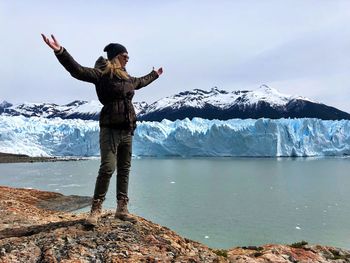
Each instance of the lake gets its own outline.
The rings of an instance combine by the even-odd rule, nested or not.
[[[203,243],[214,248],[227,248],[237,246],[260,245],[268,243],[278,243],[289,244],[303,240],[314,243],[350,249],[350,158],[346,157],[338,158],[223,158],[166,159],[152,158],[133,159],[130,180],[130,211],[154,222],[168,227],[181,235]],[[92,195],[99,164],[99,158],[81,161],[0,164],[0,185],[31,188],[58,192],[68,195]],[[111,182],[104,208],[115,208],[115,175]]]

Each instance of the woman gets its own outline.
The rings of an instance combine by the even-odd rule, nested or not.
[[[99,123],[100,127],[100,144],[101,162],[96,182],[94,194],[92,202],[91,211],[87,219],[87,223],[94,226],[97,224],[102,211],[102,204],[105,198],[111,177],[117,166],[117,207],[115,217],[124,220],[135,221],[129,213],[127,208],[128,200],[128,189],[129,173],[131,164],[132,144],[132,136],[136,126],[136,116],[132,102],[134,91],[148,85],[160,76],[163,72],[162,68],[155,70],[143,77],[137,78],[130,76],[125,69],[125,67],[129,59],[128,52],[122,44],[112,43],[108,45],[103,49],[107,54],[107,59],[100,57],[97,60],[94,68],[83,67],[73,59],[66,49],[60,45],[53,35],[51,40],[42,34],[43,39],[48,46],[53,49],[58,60],[73,77],[77,79],[95,84],[97,95],[99,100],[103,105],[100,115]]]

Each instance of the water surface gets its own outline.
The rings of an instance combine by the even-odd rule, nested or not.
[[[350,204],[350,158],[219,158],[175,159],[133,159],[130,183],[130,208],[132,212],[172,229],[181,235],[204,243],[212,247],[226,248],[237,246],[259,245],[269,243],[283,243],[288,244],[303,240],[310,242],[350,249]],[[65,162],[0,164],[0,184],[17,187],[26,187],[59,192],[65,194],[92,195],[99,164],[99,160]],[[104,208],[115,208],[115,175],[112,179]]]

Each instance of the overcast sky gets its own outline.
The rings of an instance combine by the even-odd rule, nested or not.
[[[327,0],[289,0],[185,1],[136,1],[74,1],[70,0],[48,1],[26,1],[0,0],[1,61],[0,66],[1,82],[0,101],[6,100],[13,103],[28,102],[51,102],[65,104],[77,99],[82,100],[97,100],[93,85],[73,79],[58,62],[53,53],[42,40],[40,33],[53,34],[81,65],[92,67],[100,55],[106,56],[102,49],[110,42],[121,43],[127,47],[130,58],[127,69],[132,76],[141,76],[150,72],[153,67],[163,66],[164,74],[157,81],[137,92],[134,101],[145,101],[150,102],[183,91],[197,88],[207,90],[215,86],[225,90],[254,90],[264,83],[284,93],[303,96],[350,112],[350,1]]]

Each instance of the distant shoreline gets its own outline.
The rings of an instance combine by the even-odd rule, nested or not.
[[[21,154],[1,153],[0,151],[0,163],[20,163],[27,162],[25,163],[32,162],[30,163],[37,162],[47,162],[66,161],[72,161],[85,160],[85,158],[79,157],[32,157],[27,155]]]

